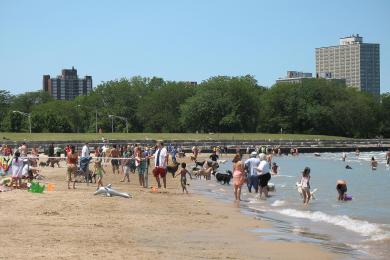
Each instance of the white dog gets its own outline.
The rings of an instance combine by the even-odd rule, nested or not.
[[[302,188],[300,183],[298,182],[296,182],[296,184],[297,190],[301,197],[303,196],[302,192]],[[318,189],[316,188],[311,191],[310,192],[311,197],[312,199],[316,199],[316,196],[315,198],[314,194]]]

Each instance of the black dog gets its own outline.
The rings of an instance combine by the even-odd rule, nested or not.
[[[167,168],[167,172],[171,173],[173,178],[175,177],[175,173],[177,172],[179,165],[180,164],[176,162],[176,163],[173,164],[175,165],[168,165]]]
[[[232,172],[229,170],[228,170],[224,173],[219,172],[215,174],[215,176],[218,182],[223,182],[223,184],[228,184],[229,186],[230,182],[230,181],[232,177]]]
[[[203,167],[203,166],[205,162],[206,161],[197,162],[199,161],[195,160],[195,166],[198,166]]]

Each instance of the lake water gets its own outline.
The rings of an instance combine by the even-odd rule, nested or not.
[[[318,244],[331,251],[343,254],[346,259],[352,258],[367,259],[386,259],[390,253],[390,170],[386,165],[384,152],[362,152],[358,157],[353,153],[347,153],[347,158],[344,163],[341,159],[341,153],[324,153],[317,157],[313,154],[303,154],[294,157],[290,156],[274,157],[273,161],[279,165],[279,174],[272,177],[270,182],[275,184],[276,189],[266,201],[256,199],[254,194],[248,193],[244,183],[242,201],[240,205],[244,214],[250,214],[260,219],[270,221],[273,225],[273,229],[261,229],[252,231],[261,233],[262,238],[279,241],[298,241]],[[210,181],[202,180],[193,181],[190,189],[216,198],[225,201],[233,201],[232,186],[219,184],[214,178]],[[296,183],[300,178],[302,170],[307,166],[311,168],[311,190],[318,189],[315,195],[316,199],[311,201],[308,207],[303,205],[302,200],[296,188]],[[339,178],[346,180],[348,185],[348,194],[352,196],[352,201],[342,202],[337,201],[336,182]],[[370,161],[373,155],[378,162],[378,167],[376,171],[371,170]],[[230,161],[220,165],[219,171],[223,172],[232,167]],[[344,168],[347,164],[351,166],[350,170]]]

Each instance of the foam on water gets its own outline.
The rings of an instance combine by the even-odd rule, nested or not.
[[[356,220],[344,215],[334,215],[336,216],[329,215],[320,211],[313,211],[315,212],[307,211],[302,211],[294,209],[287,208],[287,209],[276,210],[275,212],[285,215],[298,218],[303,218],[308,219],[315,222],[323,222],[331,224],[342,227],[348,230],[352,231],[368,238],[371,240],[381,240],[390,238],[390,233],[380,228],[379,224],[370,223],[366,221]]]
[[[271,206],[276,207],[282,206],[285,205],[286,202],[283,200],[275,200],[271,205]]]

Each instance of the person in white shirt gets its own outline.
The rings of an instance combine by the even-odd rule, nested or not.
[[[90,155],[89,146],[88,148],[88,143],[85,143],[83,147],[82,146],[81,158],[84,157],[89,157]]]
[[[247,172],[247,183],[248,191],[251,193],[252,186],[254,188],[256,193],[258,192],[259,180],[259,178],[256,170],[260,163],[260,159],[256,158],[257,154],[255,151],[253,152],[252,152],[250,156],[252,158],[247,159],[244,164]]]
[[[259,195],[260,199],[262,197],[262,193],[264,193],[266,199],[268,196],[268,182],[271,178],[269,161],[268,163],[267,158],[267,156],[263,153],[262,152],[259,156],[260,160],[260,163],[257,169],[257,170],[259,177],[259,182],[260,188]]]
[[[161,188],[160,177],[164,180],[163,181],[164,189],[166,189],[166,175],[167,171],[168,155],[167,149],[164,146],[162,141],[158,141],[160,142],[157,142],[157,148],[154,155],[153,156],[155,159],[155,166],[153,170],[153,174],[156,179],[159,188]]]

